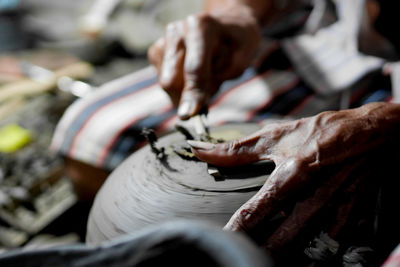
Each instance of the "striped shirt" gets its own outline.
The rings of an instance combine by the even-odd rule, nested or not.
[[[296,35],[278,40],[266,39],[263,46],[265,59],[261,65],[249,68],[237,79],[226,81],[209,103],[208,124],[219,125],[230,122],[262,122],[267,119],[276,117],[283,118],[297,118],[314,115],[325,110],[337,110],[343,108],[356,107],[369,102],[380,101],[391,101],[391,76],[383,74],[384,60],[380,58],[361,54],[357,48],[357,36],[365,19],[364,0],[337,0],[336,12],[337,20],[325,27],[310,26],[309,20],[313,19],[312,25],[323,25],[322,21],[327,16],[318,16],[315,12],[329,13],[328,8],[315,6],[302,32]],[[155,129],[158,136],[171,131],[178,120],[176,112],[167,95],[160,87],[157,81],[156,71],[152,66],[107,83],[90,95],[77,101],[69,107],[57,127],[51,146],[53,150],[66,156],[100,168],[112,170],[133,152],[145,144],[141,131],[143,127]],[[315,1],[320,4],[326,1]]]

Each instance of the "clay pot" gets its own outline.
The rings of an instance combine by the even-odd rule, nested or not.
[[[165,149],[165,158],[161,160],[146,146],[129,157],[109,176],[97,195],[90,213],[87,229],[87,242],[96,244],[127,233],[135,233],[148,226],[178,218],[189,219],[199,221],[206,220],[223,227],[235,211],[244,203],[256,193],[266,180],[271,169],[271,164],[255,166],[239,167],[219,170],[219,176],[209,175],[209,167],[206,163],[191,159],[183,158],[175,153],[172,147],[186,142],[184,136],[180,132],[175,132],[157,140],[156,147]],[[257,124],[232,124],[211,128],[211,135],[215,137],[225,137],[229,136],[236,138],[250,134],[259,129]]]

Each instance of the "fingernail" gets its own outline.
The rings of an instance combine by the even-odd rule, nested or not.
[[[229,223],[227,224],[223,227],[224,232],[225,231],[232,231],[233,229]]]
[[[179,106],[178,111],[178,115],[181,119],[185,119],[189,118],[192,113],[193,113],[194,105],[192,101],[185,101]]]
[[[234,220],[231,219],[223,228],[223,230],[228,231],[240,231],[241,229]]]
[[[199,141],[189,140],[187,141],[190,146],[195,149],[207,150],[211,150],[215,148],[216,147],[215,144],[203,142]]]

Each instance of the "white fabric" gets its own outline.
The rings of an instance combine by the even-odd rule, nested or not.
[[[360,31],[361,22],[365,20],[365,0],[336,0],[336,8],[338,21],[325,28],[318,30],[315,34],[311,33],[302,34],[293,38],[289,38],[283,42],[284,48],[294,65],[296,69],[305,81],[315,90],[321,94],[328,94],[346,89],[369,72],[381,68],[384,62],[382,59],[376,57],[364,55],[358,51],[358,35]]]

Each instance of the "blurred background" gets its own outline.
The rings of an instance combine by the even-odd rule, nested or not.
[[[79,202],[73,187],[63,171],[63,160],[50,152],[49,147],[55,126],[65,110],[73,101],[108,81],[132,72],[148,65],[146,54],[147,48],[162,34],[167,23],[202,9],[202,0],[127,0],[123,1],[109,0],[0,0],[0,253],[10,249],[23,247],[27,249],[50,246],[57,244],[70,244],[84,241],[86,222],[90,203]]]

